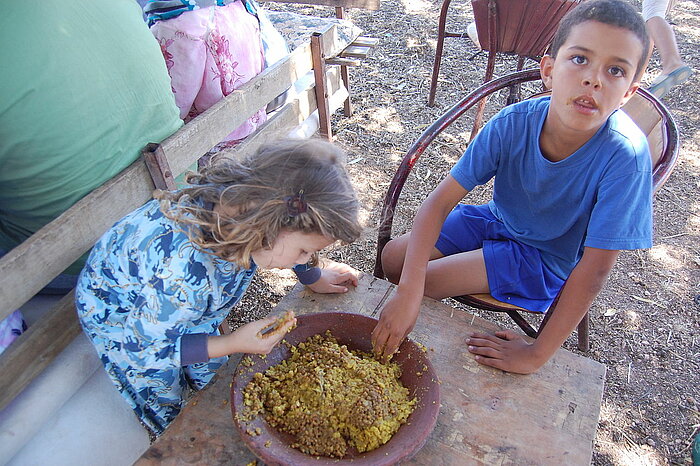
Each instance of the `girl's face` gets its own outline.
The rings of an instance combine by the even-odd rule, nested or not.
[[[308,262],[313,254],[328,246],[335,241],[317,233],[303,233],[298,231],[292,232],[283,229],[278,236],[272,248],[255,250],[251,254],[254,262],[261,268],[267,269],[276,268],[290,268],[299,264],[304,264]]]

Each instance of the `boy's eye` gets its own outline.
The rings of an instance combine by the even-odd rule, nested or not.
[[[626,73],[625,74],[625,70],[620,67],[616,66],[614,66],[609,69],[609,73],[614,76],[617,77],[624,77]]]
[[[571,57],[571,60],[574,64],[581,65],[588,63],[586,57],[579,55],[573,55],[575,56]]]

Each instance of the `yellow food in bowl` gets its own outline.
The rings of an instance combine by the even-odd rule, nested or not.
[[[342,458],[351,446],[360,453],[371,451],[388,442],[413,411],[417,402],[399,380],[402,371],[396,363],[382,364],[373,355],[339,345],[329,331],[324,335],[315,335],[291,348],[291,357],[271,367],[264,373],[256,373],[244,391],[245,418],[252,418],[260,413],[272,427],[292,435],[296,440],[292,446],[307,454]]]

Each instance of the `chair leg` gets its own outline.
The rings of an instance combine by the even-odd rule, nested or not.
[[[548,322],[548,321],[551,316],[555,306],[554,304],[550,306],[550,307],[546,313],[538,329],[537,333],[537,337],[539,337],[540,333],[541,333]]]
[[[521,99],[520,84],[515,84],[509,88],[509,95],[506,104],[511,105],[520,101]],[[525,57],[519,56],[518,58],[516,71],[520,71],[523,69],[525,61]]]
[[[487,100],[487,97],[483,97],[478,103],[475,115],[472,131],[470,137],[470,142],[474,139],[480,128],[482,123],[482,119]],[[487,66],[484,82],[485,83],[492,79],[495,67],[496,56],[496,52],[489,51]]]
[[[228,335],[232,333],[231,328],[228,323],[227,320],[228,316],[219,326],[218,328],[221,335]]]
[[[590,350],[589,335],[589,328],[590,316],[588,311],[586,313],[578,325],[577,329],[578,339],[578,346],[579,350],[586,352]],[[558,295],[553,303],[550,307],[541,323],[537,332],[537,337],[542,332],[552,314],[556,310],[556,306],[560,295]]]
[[[446,17],[451,0],[443,0],[438,25],[438,36],[433,69],[429,93],[428,104],[430,107],[434,106],[437,85],[445,37],[446,37]]]
[[[587,312],[581,321],[578,326],[578,346],[579,350],[585,352],[589,351],[590,347],[589,340],[589,325],[590,319],[589,312]]]
[[[537,338],[538,332],[516,311],[505,311],[517,325],[529,336],[533,338]]]

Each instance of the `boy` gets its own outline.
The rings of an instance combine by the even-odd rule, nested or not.
[[[552,356],[579,323],[603,285],[621,249],[651,248],[651,163],[644,133],[622,112],[615,111],[633,95],[639,85],[649,45],[644,23],[634,8],[621,0],[588,0],[565,15],[554,38],[550,55],[543,58],[539,66],[544,84],[553,91],[550,97],[529,100],[504,109],[483,128],[451,171],[423,203],[415,217],[412,231],[386,244],[382,258],[386,277],[399,285],[395,295],[386,305],[371,338],[376,352],[388,359],[415,324],[423,294],[438,299],[451,296],[489,292],[497,299],[545,312],[563,285],[559,303],[538,339],[531,345],[513,331],[498,331],[495,335],[473,334],[466,342],[479,363],[507,371],[526,374],[534,372]],[[495,176],[493,200],[485,206],[456,205],[470,190]]]

